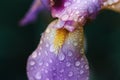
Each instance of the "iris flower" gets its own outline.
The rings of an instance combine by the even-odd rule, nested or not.
[[[39,12],[44,9],[44,7],[49,9],[51,12],[53,18],[57,18],[57,19],[50,23],[45,31],[42,35],[40,42],[36,50],[30,56],[27,63],[27,71],[28,79],[31,80],[89,80],[89,65],[86,57],[84,51],[84,34],[83,27],[87,20],[90,19],[90,20],[94,19],[100,10],[107,9],[111,9],[119,12],[120,11],[119,9],[120,1],[118,0],[34,0],[34,1],[30,9],[23,19],[21,20],[20,24],[23,25],[30,23],[36,19]]]

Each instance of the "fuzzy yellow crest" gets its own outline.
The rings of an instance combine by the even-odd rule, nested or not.
[[[65,29],[61,28],[63,29],[60,29],[56,30],[56,32],[54,40],[54,46],[56,53],[57,53],[64,43],[67,36],[69,32]]]

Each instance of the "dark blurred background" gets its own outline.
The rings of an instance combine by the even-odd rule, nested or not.
[[[0,3],[0,80],[27,80],[26,71],[26,64],[28,56],[34,51],[37,46],[38,45],[41,34],[45,29],[48,24],[52,21],[51,15],[47,13],[49,12],[44,11],[40,13],[38,18],[35,23],[31,24],[28,25],[24,27],[20,27],[18,24],[19,20],[23,17],[32,2],[32,0],[1,0]],[[101,11],[95,20],[90,23],[86,24],[85,28],[85,33],[87,40],[87,49],[86,54],[90,64],[91,74],[91,80],[120,80],[120,14],[115,12],[106,10],[107,11]]]

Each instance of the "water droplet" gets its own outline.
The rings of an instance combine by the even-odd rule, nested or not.
[[[73,72],[69,72],[68,75],[69,77],[73,76]]]
[[[64,7],[68,7],[71,3],[70,2],[66,2],[64,5]]]
[[[30,65],[33,65],[31,66],[35,65],[35,62],[34,61],[30,61]]]
[[[46,43],[46,47],[49,47],[49,44]]]
[[[40,57],[41,53],[41,52],[39,52],[38,54]]]
[[[50,58],[49,62],[52,63],[53,62]]]
[[[76,46],[79,44],[76,42],[74,42],[73,45]]]
[[[46,66],[49,66],[48,62],[47,64],[46,62]]]
[[[60,73],[63,73],[64,71],[64,69],[62,69],[61,68]]]
[[[85,68],[85,69],[89,69],[89,67],[86,63]]]
[[[54,52],[55,50],[53,45],[51,45],[50,48],[50,52]]]
[[[81,54],[84,54],[84,50],[83,47],[80,51]]]
[[[48,78],[46,78],[46,80],[51,80]]]
[[[49,39],[48,35],[46,38],[47,39]]]
[[[40,43],[41,45],[43,41],[41,39]]]
[[[68,67],[72,64],[69,62],[67,62],[66,65]]]
[[[78,14],[80,13],[78,9],[75,13]]]
[[[72,56],[72,52],[70,50],[68,53],[68,56],[72,57],[70,56]]]
[[[75,66],[80,66],[80,61],[76,61],[75,64]]]
[[[89,80],[89,77],[87,77],[86,80]]]
[[[80,70],[80,74],[83,74],[85,72],[82,70]]]
[[[68,19],[69,16],[65,14],[65,15],[62,16],[62,19],[63,21]]]
[[[38,71],[35,76],[36,79],[41,79],[41,75]]]
[[[58,55],[59,60],[62,61],[65,59],[65,55],[61,53],[62,54]]]
[[[67,80],[67,78],[63,79],[66,80]]]
[[[37,56],[37,52],[35,51],[33,52],[31,57],[34,58],[38,57]]]
[[[81,65],[81,69],[82,68],[85,66]]]
[[[46,33],[50,33],[50,29],[48,29],[47,28]]]
[[[43,71],[44,71],[44,68],[40,69]]]
[[[39,62],[39,65],[42,66],[43,64],[43,62]]]
[[[81,60],[82,61],[85,59],[82,57]]]
[[[40,50],[42,50],[42,47],[39,47]]]
[[[48,73],[48,70],[45,70],[45,73]]]
[[[61,74],[60,77],[63,77]],[[60,78],[60,80],[61,80],[61,79]]]

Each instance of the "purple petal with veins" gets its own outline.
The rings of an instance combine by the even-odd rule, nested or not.
[[[57,54],[55,51],[54,45],[53,43],[56,32],[56,29],[52,27],[56,24],[56,20],[49,25],[47,29],[43,34],[41,38],[40,44],[39,44],[37,48],[32,54],[29,58],[28,60],[27,69],[28,79],[31,80],[88,80],[89,78],[89,69],[88,62],[86,58],[83,49],[84,51],[83,40],[84,36],[83,35],[83,27],[81,27],[78,25],[76,25],[80,27],[73,32],[69,32],[62,46],[59,50]]]

